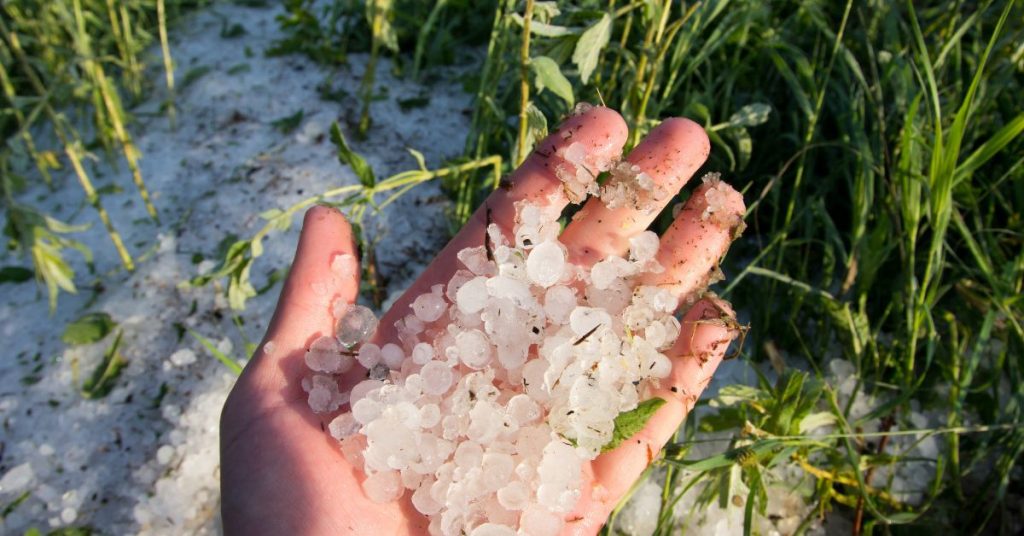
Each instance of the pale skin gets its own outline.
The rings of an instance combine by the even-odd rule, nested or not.
[[[359,286],[357,269],[351,277],[341,277],[331,264],[337,255],[356,254],[351,228],[340,211],[316,206],[306,214],[294,261],[263,343],[273,341],[273,352],[268,355],[263,344],[246,366],[223,408],[220,433],[221,455],[222,515],[226,535],[426,534],[429,520],[414,510],[408,496],[389,505],[372,503],[361,490],[362,473],[345,460],[336,441],[323,431],[331,417],[312,414],[300,383],[307,370],[303,357],[307,347],[315,338],[333,333],[332,300],[355,301]],[[667,354],[673,361],[672,375],[648,392],[667,401],[637,435],[585,466],[580,502],[567,518],[563,534],[594,534],[602,527],[612,509],[679,427],[739,332],[730,305],[711,296],[690,303],[694,290],[703,286],[733,237],[735,229],[706,217],[702,185],[663,236],[657,260],[667,269],[661,274],[645,276],[643,283],[668,287],[679,297],[683,313],[681,336]],[[560,162],[556,150],[573,142],[582,143],[592,157],[600,158],[621,153],[628,131],[620,115],[604,107],[567,119],[489,199],[383,318],[376,338],[387,341],[393,333],[394,322],[409,313],[411,300],[435,284],[447,281],[460,266],[455,254],[463,248],[482,245],[487,220],[497,224],[510,236],[515,216],[516,200],[568,204],[553,168]],[[708,157],[709,140],[700,126],[686,119],[669,119],[651,132],[627,157],[670,193],[677,192]],[[660,210],[610,209],[591,198],[560,236],[574,262],[588,266],[608,256],[628,253],[629,237],[646,229]],[[745,211],[741,195],[728,197],[723,210],[738,217]],[[366,372],[354,369],[340,387],[350,389]]]

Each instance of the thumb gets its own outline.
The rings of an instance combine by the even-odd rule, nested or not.
[[[305,366],[302,358],[308,345],[318,337],[332,335],[334,331],[333,305],[337,303],[352,303],[358,293],[360,270],[351,227],[341,212],[334,208],[323,206],[315,206],[306,212],[292,267],[280,295],[276,309],[261,346],[243,371],[243,376],[254,375],[257,383],[281,386],[292,382],[302,374]]]

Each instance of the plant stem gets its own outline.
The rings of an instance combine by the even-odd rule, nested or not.
[[[530,51],[530,28],[534,6],[534,0],[526,0],[526,4],[523,21],[522,41],[520,51],[520,103],[518,137],[516,155],[516,160],[512,163],[517,167],[525,160],[527,151],[528,118],[529,96],[529,73]]]
[[[168,92],[168,114],[171,125],[174,126],[176,117],[176,112],[174,104],[175,84],[173,61],[170,50],[166,24],[166,17],[165,0],[157,0],[158,33],[161,46],[161,51],[165,73],[165,82]]]

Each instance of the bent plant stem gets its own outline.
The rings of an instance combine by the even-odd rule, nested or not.
[[[138,164],[139,152],[135,146],[131,137],[125,128],[121,117],[122,109],[112,86],[103,71],[98,65],[93,65],[100,83],[102,97],[108,112],[117,137],[120,143],[134,183],[150,217],[154,222],[159,223],[158,213],[151,200],[150,195],[144,181]]]
[[[34,162],[46,185],[52,187],[53,183],[49,168],[44,157],[38,150],[35,145],[34,140],[29,130],[32,121],[32,117],[26,117],[20,108],[11,105],[11,109],[18,124],[19,131],[18,135],[21,137],[27,152]],[[12,103],[16,101],[16,93],[12,82],[6,67],[0,63],[0,85],[3,89],[5,97]]]
[[[354,184],[335,188],[302,200],[282,210],[274,216],[248,240],[248,254],[252,260],[260,256],[263,250],[262,240],[275,229],[284,229],[296,213],[318,203],[325,203],[334,198],[345,198],[338,205],[354,203],[352,211],[353,221],[360,222],[364,216],[367,204],[372,205],[376,213],[395,200],[403,193],[414,186],[432,180],[477,169],[491,167],[495,170],[496,177],[500,172],[502,160],[497,154],[488,157],[436,170],[417,170],[402,172],[377,183],[372,187],[367,187],[361,184]],[[373,201],[376,194],[398,190],[377,206]],[[204,282],[229,274],[230,269],[216,274]],[[225,259],[222,270],[230,266],[230,259]]]
[[[376,67],[379,56],[384,22],[387,12],[375,1],[371,0],[369,4],[372,10],[371,27],[372,34],[370,55],[361,84],[360,93],[362,101],[362,109],[357,131],[360,138],[365,138],[371,124],[370,111],[370,103],[372,98]]]
[[[173,129],[176,117],[176,113],[174,105],[174,96],[175,88],[174,69],[171,55],[169,45],[166,22],[166,15],[165,0],[157,0],[158,33],[161,46],[161,51],[165,73],[165,82],[168,92],[168,116]]]
[[[529,93],[530,33],[530,28],[534,6],[533,0],[526,0],[526,4],[523,19],[522,42],[520,52],[520,105],[516,156],[515,167],[525,161],[527,148]]]
[[[63,132],[58,131],[59,137],[81,186],[85,192],[87,199],[98,214],[112,241],[125,268],[129,271],[134,271],[134,263],[119,234],[113,225],[109,215],[101,204],[100,198],[93,185],[81,162],[82,155],[79,141],[68,142]]]

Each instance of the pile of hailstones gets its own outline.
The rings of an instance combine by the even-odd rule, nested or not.
[[[368,342],[378,323],[370,310],[358,305],[335,306],[336,336],[315,340],[305,358],[314,374],[303,381],[311,408],[318,413],[333,413],[347,403],[351,409],[335,417],[328,427],[348,461],[365,472],[364,493],[375,502],[395,501],[410,489],[413,507],[430,518],[431,534],[512,535],[519,533],[541,536],[558,533],[580,496],[582,464],[595,458],[612,438],[615,417],[637,407],[648,384],[669,375],[672,364],[662,352],[672,346],[681,329],[673,314],[678,300],[666,290],[634,284],[636,276],[663,270],[655,259],[660,244],[657,235],[648,231],[631,237],[628,258],[610,257],[588,269],[568,262],[566,249],[558,240],[558,212],[523,202],[518,205],[513,244],[493,223],[488,229],[488,244],[457,253],[462,266],[445,285],[437,285],[411,303],[412,312],[396,323],[398,341],[381,346]],[[650,177],[626,166],[610,164],[616,180],[634,179],[638,187],[609,189],[610,197],[634,194],[634,199],[604,199],[608,205],[641,204]],[[349,393],[339,392],[337,380],[357,362],[369,372]],[[597,187],[581,173],[572,176],[562,171],[567,188],[582,194]],[[574,143],[564,151],[570,163],[578,149]]]

